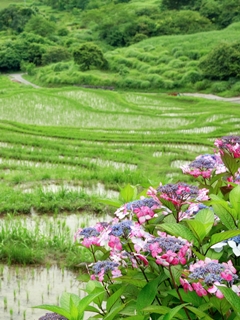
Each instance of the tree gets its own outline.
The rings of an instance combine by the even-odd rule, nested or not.
[[[45,52],[42,56],[42,64],[44,65],[70,59],[70,54],[66,48],[61,46],[51,46],[53,47],[48,47]]]
[[[90,66],[94,66],[98,68],[102,68],[106,66],[106,61],[100,48],[96,45],[92,43],[86,43],[81,45],[73,50],[73,55],[74,61],[75,63],[80,65],[81,70],[89,70]]]
[[[205,77],[212,79],[216,79],[223,80],[227,79],[230,77],[236,77],[240,76],[240,42],[233,43],[229,44],[229,43],[224,42],[219,44],[207,55],[200,61],[199,66],[202,70]]]
[[[23,31],[25,25],[31,17],[32,16],[36,14],[36,10],[31,8],[27,8],[19,7],[14,5],[10,5],[10,6],[0,11],[0,30],[2,30],[10,28],[19,33]]]
[[[26,25],[24,31],[32,33],[37,34],[43,37],[47,37],[55,33],[56,29],[56,24],[50,21],[49,21],[42,16],[40,15],[35,15],[37,16],[32,16],[31,18]]]

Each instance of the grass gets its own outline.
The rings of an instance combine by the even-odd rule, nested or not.
[[[192,92],[199,91],[215,93],[225,96],[233,96],[239,94],[239,86],[238,79],[231,79],[223,81],[209,81],[203,78],[202,72],[198,67],[200,59],[204,56],[214,47],[221,42],[225,41],[229,43],[235,42],[238,38],[240,23],[236,22],[224,29],[185,35],[176,35],[153,37],[140,42],[125,48],[109,49],[105,50],[105,56],[109,64],[109,70],[105,71],[97,70],[93,68],[86,72],[80,72],[78,66],[74,65],[73,61],[65,62],[61,62],[43,67],[38,69],[36,75],[30,79],[42,86],[88,85],[97,86],[112,86],[120,90],[135,90],[157,92],[175,91],[182,92]],[[129,5],[136,6],[135,2],[131,2]]]
[[[90,257],[86,249],[76,246],[73,240],[73,232],[67,224],[67,215],[63,216],[60,218],[56,215],[51,217],[47,216],[40,217],[36,216],[30,219],[26,217],[15,217],[11,215],[7,215],[4,220],[0,221],[1,228],[0,235],[0,240],[1,244],[0,251],[0,260],[9,265],[15,264],[26,265],[32,265],[36,266],[40,264],[46,266],[54,262],[63,267],[75,267],[80,262],[78,257],[83,257],[89,261]],[[81,227],[77,225],[77,221],[75,218],[76,228]],[[84,222],[83,216],[81,219]]]
[[[106,209],[96,201],[100,194],[96,183],[102,183],[107,195],[128,183],[142,186],[139,191],[153,184],[182,180],[190,182],[190,178],[183,175],[178,165],[185,162],[190,162],[200,153],[212,153],[212,141],[218,137],[238,132],[238,120],[240,116],[238,104],[203,99],[184,96],[173,97],[163,93],[143,93],[79,88],[75,87],[34,89],[13,83],[5,76],[0,77],[0,87],[3,92],[0,97],[0,176],[1,180],[0,191],[0,213],[29,213],[33,206],[40,213],[47,212],[78,211],[87,210],[100,213]]]

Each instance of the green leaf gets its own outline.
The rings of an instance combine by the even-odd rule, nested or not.
[[[137,310],[140,311],[145,307],[152,304],[157,294],[158,286],[161,281],[162,277],[162,275],[160,275],[160,276],[149,282],[143,287],[138,296],[136,306]]]
[[[215,234],[211,237],[209,245],[206,247],[208,248],[212,247],[211,246],[224,240],[226,240],[230,238],[234,237],[240,234],[240,230],[230,230],[228,231],[227,231]]]
[[[132,201],[136,198],[137,193],[137,189],[136,187],[129,184],[125,186],[125,187],[121,189],[120,194],[120,200],[122,200],[126,203]]]
[[[214,214],[213,210],[206,209],[202,209],[196,214],[194,220],[195,220],[199,221],[203,223],[205,227],[206,235],[210,232],[214,223]]]
[[[123,305],[118,306],[110,311],[103,319],[108,320],[113,320],[116,315],[125,307],[125,304],[121,304]]]
[[[101,295],[102,295],[102,291],[94,294],[92,294],[88,295],[80,300],[80,301],[78,305],[78,310],[79,314],[82,314],[90,303],[94,301],[94,299]]]
[[[171,311],[172,310],[168,307],[164,306],[158,306],[153,305],[146,307],[142,310],[143,312],[154,313],[161,314],[165,314]]]
[[[233,177],[234,175],[238,170],[239,166],[239,165],[236,160],[237,159],[235,159],[230,155],[229,154],[224,152],[224,153],[221,157],[224,164],[228,169]]]
[[[112,200],[108,199],[99,198],[96,200],[100,203],[111,206],[116,207],[118,208],[122,206],[123,203],[120,201],[116,200]]]
[[[131,316],[123,319],[134,320],[143,320],[147,318],[145,316],[137,315],[135,316]]]
[[[160,228],[177,237],[181,236],[180,237],[189,241],[189,242],[193,242],[195,246],[198,246],[198,242],[196,238],[190,230],[186,227],[180,224],[165,223],[161,225],[160,224]]]
[[[78,308],[76,304],[74,302],[72,297],[70,295],[70,308],[71,320],[79,320],[83,318],[83,313],[81,314],[78,313]]]
[[[109,297],[108,296],[107,302],[107,306],[106,304],[107,310],[107,312],[111,312],[110,311],[113,306],[118,300],[121,296],[122,294],[125,290],[125,286],[122,286],[120,289],[115,292]]]
[[[231,305],[229,303],[226,299],[220,299],[215,296],[212,296],[210,299],[210,301],[211,305],[215,308],[223,315],[224,315],[231,309]]]
[[[195,291],[190,292],[192,291],[185,292],[184,289],[180,288],[179,291],[180,294],[182,298],[183,302],[190,303],[194,306],[196,307],[200,307],[204,302],[205,300],[197,295]],[[173,290],[168,291],[168,295],[169,294],[174,297],[178,299],[179,299],[179,297],[177,292],[174,288]]]
[[[207,234],[205,226],[202,222],[194,220],[185,220],[186,223],[192,231],[194,235],[195,235],[199,242],[200,244],[204,238]]]
[[[229,303],[235,312],[237,312],[239,316],[240,314],[240,298],[232,289],[222,286],[217,286],[218,288],[223,294],[225,298]]]
[[[201,310],[191,306],[186,306],[187,310],[188,309],[196,315],[197,315],[199,319],[204,318],[204,320],[213,320],[213,318],[209,317],[205,312],[201,311]]]
[[[53,312],[54,312],[67,318],[68,319],[72,318],[71,317],[71,314],[66,310],[61,307],[59,307],[57,306],[44,304],[44,305],[35,306],[32,308],[35,308],[47,310]]]
[[[163,318],[163,320],[171,320],[181,309],[187,305],[189,304],[185,303],[175,307],[176,308],[171,309],[171,311],[166,314],[165,315]]]
[[[160,197],[159,198],[162,204],[173,212],[176,212],[176,209],[172,202]]]
[[[236,211],[236,212],[240,212],[240,185],[236,186],[229,194],[229,199],[231,204]]]
[[[222,206],[220,202],[218,203],[213,203],[212,205],[215,213],[220,219],[223,224],[230,230],[235,228],[236,227],[234,219],[229,212],[229,211],[224,208],[223,205]]]

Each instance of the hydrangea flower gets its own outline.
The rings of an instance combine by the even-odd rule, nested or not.
[[[92,245],[96,245],[99,246],[100,244],[98,236],[100,235],[100,232],[94,227],[85,227],[87,228],[82,228],[78,229],[78,230],[74,236],[74,238],[76,241],[78,237],[79,238],[82,240],[82,245],[88,248]]]
[[[183,277],[180,281],[183,287],[186,292],[192,289],[200,296],[207,295],[208,292],[215,295],[219,298],[223,298],[223,293],[216,287],[220,285],[231,287],[233,284],[234,280],[238,279],[236,274],[236,270],[233,266],[231,261],[228,261],[228,263],[220,263],[216,260],[212,260],[206,257],[204,261],[201,260],[194,264],[190,265],[189,270],[184,272]]]
[[[123,219],[124,218],[129,214],[131,219],[134,214],[136,216],[140,224],[142,224],[156,216],[155,212],[154,211],[155,209],[159,209],[161,206],[160,202],[155,200],[152,198],[142,198],[142,199],[127,203],[116,211],[115,214],[119,219]]]
[[[203,201],[209,199],[206,195],[208,191],[207,189],[200,189],[200,190],[195,186],[180,182],[176,184],[167,184],[163,186],[158,187],[157,191],[159,194],[160,199],[165,199],[173,203],[174,205],[179,207],[184,204],[189,202],[189,201],[194,199],[199,201]]]
[[[231,136],[225,136],[220,139],[216,139],[215,143],[214,144],[219,150],[221,155],[222,154],[225,152],[229,153],[233,158],[240,158],[240,136],[235,136],[229,135]]]
[[[233,249],[233,253],[238,257],[240,256],[240,235],[233,237],[218,243],[210,247],[215,250],[213,251],[220,252],[221,252],[223,248],[223,247],[227,245]]]
[[[183,173],[188,174],[196,178],[200,176],[201,176],[205,179],[207,179],[211,177],[213,171],[215,171],[217,175],[218,174],[224,172],[226,172],[226,168],[223,163],[219,155],[203,154],[205,155],[200,155],[193,161],[188,165],[184,166],[181,167]]]
[[[119,277],[122,275],[120,270],[118,269],[119,265],[119,263],[114,262],[107,260],[105,261],[100,261],[93,264],[92,265],[92,270],[94,274],[92,276],[91,274],[91,279],[94,280],[97,278],[101,283],[104,279],[104,275],[110,273],[113,278]]]
[[[175,265],[180,264],[185,265],[188,259],[191,254],[191,249],[190,251],[191,244],[187,241],[183,239],[168,235],[164,233],[160,233],[161,237],[157,237],[152,239],[149,239],[144,246],[143,250],[150,253],[152,257],[156,259],[156,263],[163,266],[167,267],[171,265]]]

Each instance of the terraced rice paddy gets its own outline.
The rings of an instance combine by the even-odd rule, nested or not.
[[[165,94],[151,93],[118,92],[70,87],[71,88],[50,89],[44,88],[36,89],[13,83],[7,77],[1,76],[0,81],[1,92],[0,101],[0,174],[1,182],[0,189],[2,196],[8,194],[12,200],[18,197],[17,202],[25,201],[21,206],[12,205],[4,206],[0,204],[0,212],[12,211],[26,213],[33,207],[38,207],[39,195],[32,196],[31,201],[23,198],[19,201],[19,195],[24,193],[25,185],[31,185],[27,192],[41,189],[41,196],[49,192],[60,192],[66,185],[65,192],[71,193],[75,200],[84,192],[84,188],[93,188],[92,198],[96,184],[101,183],[108,196],[118,192],[119,188],[129,183],[146,187],[151,183],[166,182],[191,179],[182,175],[179,165],[193,160],[198,154],[212,152],[212,142],[215,138],[232,133],[238,133],[240,116],[239,105],[228,102],[215,101],[187,96],[169,96]],[[65,204],[64,208],[71,210],[70,202]],[[56,209],[63,210],[56,202]],[[95,196],[100,196],[96,188]],[[84,208],[81,203],[77,208]],[[49,207],[41,210],[52,210]]]

